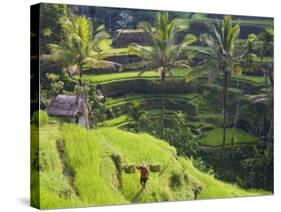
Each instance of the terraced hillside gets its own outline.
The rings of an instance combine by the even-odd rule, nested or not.
[[[136,134],[120,130],[116,128],[104,128],[89,130],[88,131],[74,124],[65,124],[59,125],[59,122],[52,122],[41,127],[40,132],[40,150],[39,155],[32,155],[32,173],[40,178],[40,186],[34,181],[32,185],[34,189],[39,186],[40,196],[40,208],[54,208],[75,207],[93,205],[99,205],[124,204],[136,202],[155,202],[194,199],[194,190],[199,188],[202,189],[199,199],[241,196],[251,196],[269,194],[261,190],[244,190],[234,185],[223,183],[207,173],[202,173],[194,167],[191,160],[177,156],[175,148],[168,145],[165,141],[157,139],[145,133]],[[134,165],[138,165],[143,163],[150,164],[160,164],[162,168],[161,172],[157,173],[151,172],[147,187],[144,189],[139,186],[139,173],[126,174],[122,168],[125,164]],[[40,167],[34,167],[36,160],[40,160]],[[32,201],[36,201],[36,189],[34,191]],[[37,133],[37,128],[33,126],[32,133]]]
[[[85,206],[155,202],[260,195],[273,193],[273,84],[274,79],[273,72],[273,18],[267,18],[159,11],[146,11],[130,9],[79,6],[45,5],[47,10],[54,10],[54,17],[50,17],[53,27],[46,23],[42,29],[40,53],[40,98],[34,97],[32,104],[37,111],[32,111],[32,154],[31,158],[32,176],[32,205],[41,208],[60,208]],[[139,180],[140,174],[136,168],[144,163],[149,165],[149,179],[147,184],[142,187]],[[158,167],[158,171],[153,171],[153,167]]]
[[[182,111],[186,117],[187,124],[196,138],[203,159],[208,160],[217,172],[221,167],[212,165],[213,163],[218,164],[215,157],[204,157],[210,152],[217,150],[222,146],[223,135],[222,94],[223,76],[219,74],[213,81],[209,81],[208,70],[193,81],[188,80],[189,73],[193,71],[200,59],[197,57],[195,52],[199,50],[208,50],[208,47],[202,45],[197,43],[191,47],[191,54],[193,59],[193,63],[190,68],[173,68],[173,76],[167,76],[165,81],[164,96],[161,98],[161,82],[159,74],[156,70],[151,70],[140,73],[143,67],[137,65],[143,59],[131,54],[127,46],[120,48],[112,47],[112,39],[107,39],[100,48],[109,51],[115,56],[106,58],[108,59],[123,64],[122,70],[94,70],[84,71],[83,80],[98,88],[105,97],[104,105],[107,111],[106,119],[96,125],[99,127],[116,127],[125,130],[131,131],[137,123],[129,114],[133,104],[138,102],[143,111],[148,117],[149,123],[143,123],[140,125],[147,125],[152,129],[150,133],[156,136],[160,121],[162,103],[164,106],[164,121],[166,129],[171,128],[177,112]],[[264,94],[268,87],[267,80],[260,68],[255,68],[254,70],[231,76],[228,88],[228,110],[229,110],[226,134],[226,148],[230,149],[234,152],[239,149],[245,150],[248,156],[254,154],[248,148],[256,148],[260,143],[257,130],[259,121],[257,117],[252,117],[252,112],[260,109],[253,105],[246,96]],[[238,98],[241,105],[241,114],[239,120],[237,129],[232,129]],[[253,63],[266,65],[272,63],[272,58],[270,57],[256,57]],[[264,29],[270,21],[256,27]],[[204,17],[197,17],[196,23],[204,20]],[[253,24],[250,19],[242,24]],[[238,179],[228,178],[232,182],[236,182]],[[74,81],[78,80],[78,76],[74,76]],[[150,49],[150,46],[146,46],[145,49]],[[240,163],[234,165],[240,167]],[[246,158],[245,154],[241,160]],[[244,40],[243,35],[240,41]],[[268,110],[264,107],[262,110]],[[214,22],[210,19],[210,23]]]
[[[143,109],[147,111],[151,119],[157,120],[160,116],[160,107],[162,102],[160,94],[160,85],[158,73],[154,71],[146,72],[140,76],[137,71],[111,74],[86,74],[84,78],[95,85],[98,85],[103,94],[106,98],[104,105],[110,110],[112,115],[108,117],[108,120],[104,122],[104,126],[117,126],[123,128],[132,121],[128,118],[127,114],[131,104],[136,101],[140,103]],[[174,69],[175,76],[167,77],[164,96],[165,114],[165,120],[173,119],[175,112],[182,111],[187,115],[189,124],[194,131],[200,134],[209,130],[222,127],[222,117],[219,110],[218,105],[222,105],[219,95],[222,89],[220,86],[221,82],[221,77],[219,76],[215,84],[208,84],[207,77],[200,77],[194,82],[186,82],[185,77],[191,69]],[[232,78],[230,82],[229,95],[232,99],[241,94],[239,89],[242,89],[242,94],[255,94],[262,93],[266,86],[264,76],[257,76],[242,75]],[[245,100],[243,104],[251,104]],[[235,105],[235,99],[233,99],[233,108]],[[239,87],[236,86],[239,81]]]

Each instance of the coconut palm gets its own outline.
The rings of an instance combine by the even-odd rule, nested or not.
[[[190,61],[188,58],[184,59],[181,58],[182,53],[187,49],[190,44],[196,41],[196,37],[192,35],[186,35],[182,42],[178,44],[176,42],[176,37],[177,33],[185,29],[189,26],[183,20],[177,19],[169,20],[169,16],[168,12],[161,12],[156,15],[155,25],[153,26],[147,22],[139,22],[138,28],[143,30],[146,34],[152,46],[148,48],[137,44],[131,44],[129,47],[129,52],[143,58],[141,65],[142,69],[140,73],[141,75],[144,71],[153,69],[158,70],[161,81],[161,124],[160,122],[161,130],[161,138],[163,138],[164,130],[164,84],[167,74],[173,75],[172,68],[175,67],[189,67],[188,64]]]
[[[79,81],[81,86],[82,75],[84,71],[93,68],[116,68],[119,64],[109,61],[102,59],[109,55],[104,54],[99,47],[99,43],[110,36],[104,31],[104,25],[101,25],[93,29],[93,25],[91,20],[83,16],[70,15],[69,17],[64,17],[59,21],[63,29],[64,40],[57,44],[49,44],[47,45],[50,51],[50,54],[41,56],[43,59],[52,62],[58,62],[62,64],[63,68],[71,74],[79,73],[80,77]]]
[[[265,93],[258,94],[252,95],[248,95],[248,98],[255,104],[262,104],[270,108],[269,112],[270,118],[269,116],[270,123],[268,131],[267,140],[268,142],[272,140],[273,132],[273,122],[274,112],[273,107],[274,101],[273,103],[274,89],[274,78],[273,61],[265,64],[262,63],[260,66],[261,70],[264,72],[265,80],[265,81],[267,85],[267,92]],[[273,54],[273,43],[274,33],[273,28],[269,27],[270,28],[266,28],[264,32],[260,33],[258,37],[262,43],[262,44],[259,48],[259,52],[262,59],[266,56],[272,56]]]
[[[223,75],[223,127],[224,128],[223,133],[222,150],[225,151],[226,129],[227,101],[227,94],[228,82],[233,72],[237,71],[241,71],[241,61],[244,57],[245,52],[242,51],[237,44],[237,39],[240,32],[240,28],[238,24],[234,25],[233,26],[231,16],[225,16],[223,21],[211,26],[210,29],[210,34],[202,35],[201,40],[209,46],[209,50],[204,51],[199,49],[199,51],[204,59],[199,65],[199,70],[203,68],[204,70],[208,69],[210,77],[219,74]]]
[[[265,29],[265,31],[259,35],[259,39],[262,41],[262,45],[260,49],[261,58],[264,58],[266,55],[273,56],[273,53],[274,32],[272,27],[270,27]],[[271,89],[272,94],[273,92],[274,83],[273,63],[273,57],[272,58],[272,62],[267,63],[266,65],[262,65],[262,68],[265,74],[266,78],[266,80]],[[272,96],[273,98],[273,93]]]
[[[234,74],[234,78],[236,78],[236,85],[240,90],[240,81],[238,76],[242,74],[244,72],[253,71],[258,65],[254,62],[257,57],[255,53],[256,51],[255,47],[255,43],[257,40],[257,36],[254,34],[249,34],[246,40],[243,41],[236,45],[239,45],[240,52],[240,64],[235,70]],[[235,109],[233,124],[231,132],[231,142],[232,160],[234,157],[234,140],[236,127],[238,123],[241,109],[246,105],[241,105],[241,101],[242,91],[240,91],[237,96],[236,105],[236,111]]]
[[[133,16],[129,15],[129,13],[125,11],[123,11],[117,16],[118,20],[116,21],[116,25],[120,28],[115,32],[117,32],[115,36],[113,38],[113,42],[118,40],[119,36],[123,33],[123,30],[128,28],[132,23],[134,19],[133,20]]]

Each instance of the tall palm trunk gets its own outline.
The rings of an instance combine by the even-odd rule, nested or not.
[[[79,86],[82,86],[82,75],[83,77],[82,65],[80,64],[78,65],[79,71]]]
[[[227,102],[227,94],[228,80],[228,76],[227,72],[224,72],[224,76],[223,93],[223,136],[222,151],[224,156],[225,151],[226,135],[226,118]]]
[[[165,77],[163,73],[161,73],[161,126],[160,124],[161,128],[161,139],[165,138],[164,137],[164,83]]]
[[[239,95],[237,99],[237,102],[235,114],[233,124],[231,136],[231,151],[232,159],[234,159],[234,141],[236,126],[238,122],[240,113],[240,103],[241,93],[239,93]],[[237,87],[241,89],[240,86],[239,80],[237,78]]]
[[[237,124],[239,118],[240,108],[240,97],[239,97],[236,108],[236,110],[233,124],[231,136],[231,154],[233,160],[234,158],[234,142],[235,132]]]
[[[267,170],[267,165],[264,165],[264,172],[263,183],[263,187],[266,188],[267,186],[266,187],[267,183],[267,173],[268,175]]]

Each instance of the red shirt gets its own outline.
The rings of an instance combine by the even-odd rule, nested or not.
[[[148,171],[146,167],[140,167],[141,177],[147,177],[148,175]]]

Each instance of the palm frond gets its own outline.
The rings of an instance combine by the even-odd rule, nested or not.
[[[109,38],[110,36],[107,32],[103,31],[101,31],[96,34],[95,35],[93,39],[93,46],[92,48],[96,51],[98,52],[102,50],[99,47],[101,42],[104,41],[104,40]]]
[[[97,27],[96,28],[94,31],[94,34],[96,34],[104,31],[105,29],[105,25],[103,24],[101,25],[100,25]]]
[[[141,29],[146,33],[146,37],[147,36],[149,40],[153,40],[153,28],[151,24],[147,22],[141,22],[139,23],[137,28],[140,29]]]
[[[98,60],[94,58],[89,57],[85,57],[87,58],[84,58],[81,62],[82,65],[88,68],[102,69],[113,68],[115,70],[119,67],[121,67],[122,66],[118,63],[117,63],[110,61],[102,60]]]
[[[259,94],[255,95],[246,95],[246,96],[251,102],[255,104],[260,103],[267,103],[269,102],[269,98],[268,94]]]
[[[64,37],[65,39],[58,44],[49,44],[48,46],[50,54],[42,56],[44,60],[45,59],[54,62],[60,62],[66,68],[71,66],[76,65],[84,70],[90,68],[113,68],[120,67],[120,64],[109,61],[104,60],[105,56],[106,55],[102,55],[99,45],[101,41],[108,38],[109,36],[104,30],[104,25],[101,25],[93,29],[92,21],[85,16],[70,15],[69,17],[62,17],[59,21],[63,29]],[[81,72],[83,70],[78,70]]]
[[[144,59],[146,60],[150,60],[154,59],[152,57],[152,51],[138,44],[132,43],[128,48],[128,52],[129,54],[133,54],[139,56],[139,57]]]
[[[190,68],[192,67],[188,64],[190,64],[190,60],[177,60],[179,61],[175,61],[174,66],[175,67],[179,67],[180,68],[181,67]]]

